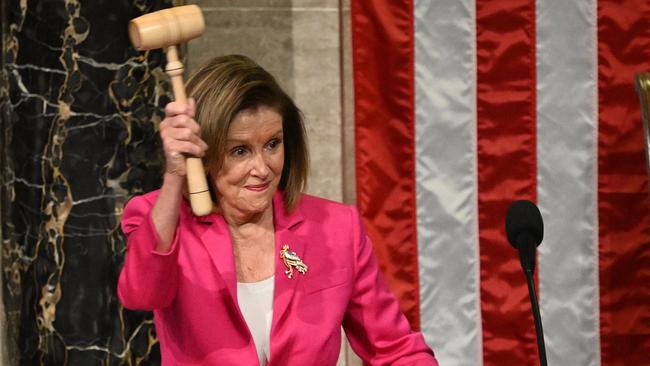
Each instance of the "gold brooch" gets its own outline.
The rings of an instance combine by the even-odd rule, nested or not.
[[[308,268],[308,266],[299,258],[295,252],[289,250],[289,246],[286,244],[284,244],[280,253],[280,257],[282,258],[283,262],[288,269],[284,271],[290,279],[293,278],[293,273],[294,267],[300,274],[305,274]]]

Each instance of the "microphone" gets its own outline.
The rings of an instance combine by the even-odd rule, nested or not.
[[[536,260],[536,248],[541,244],[543,237],[543,221],[539,210],[535,204],[527,200],[520,200],[512,203],[506,214],[505,227],[507,238],[511,245],[518,250],[521,265],[527,280],[528,287],[536,333],[539,357],[541,366],[547,366],[544,338],[540,311],[538,301],[536,297],[533,277],[534,275]]]
[[[543,237],[543,221],[539,210],[535,204],[527,200],[520,200],[512,203],[506,214],[505,228],[508,240],[513,247],[518,250],[522,267],[525,272],[534,272],[536,261],[536,247],[541,244]]]

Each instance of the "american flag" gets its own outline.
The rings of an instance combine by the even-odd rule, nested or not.
[[[634,74],[650,70],[650,2],[646,0],[351,0],[354,72],[357,202],[387,278],[413,325],[421,329],[442,365],[538,365],[534,328],[526,285],[516,252],[507,243],[503,227],[506,210],[513,199],[531,199],[539,204],[545,224],[545,238],[538,251],[538,288],[549,365],[650,365],[650,198],[639,101],[634,89]]]

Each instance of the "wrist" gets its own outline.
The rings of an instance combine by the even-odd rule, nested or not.
[[[175,174],[171,172],[165,172],[163,178],[163,185],[169,186],[172,187],[182,188],[183,187],[185,183],[186,177],[181,175]]]

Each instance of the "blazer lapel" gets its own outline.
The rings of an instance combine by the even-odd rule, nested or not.
[[[271,329],[271,347],[277,338],[273,335],[277,333],[278,324],[282,324],[290,314],[288,311],[295,293],[296,288],[301,281],[302,276],[309,275],[309,269],[304,275],[294,269],[293,278],[289,278],[285,272],[287,269],[280,255],[283,245],[287,245],[290,251],[294,252],[301,258],[305,258],[305,253],[307,248],[305,238],[295,234],[294,231],[296,226],[304,220],[298,208],[290,214],[286,214],[284,210],[284,202],[282,193],[278,192],[274,198],[274,215],[276,236],[275,237],[275,253],[276,257],[275,264],[274,296],[273,309],[273,317]],[[271,356],[275,352],[271,350]]]
[[[236,306],[237,300],[236,286],[237,280],[234,259],[232,243],[228,228],[226,223],[222,216],[214,214],[197,219],[203,222],[212,224],[201,234],[201,242],[205,247],[211,259],[227,288],[231,298]]]
[[[301,280],[302,276],[309,274],[309,269],[304,275],[295,270],[293,272],[293,277],[290,279],[286,273],[287,268],[279,255],[283,245],[288,245],[290,251],[295,252],[299,257],[304,258],[306,247],[303,240],[288,230],[283,230],[276,233],[276,252],[274,290],[273,320],[272,329],[280,322],[284,319],[285,313],[289,308],[295,292],[296,287]]]

